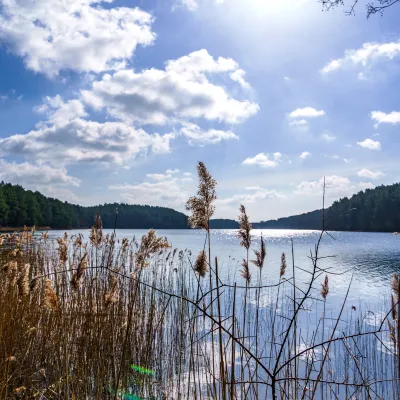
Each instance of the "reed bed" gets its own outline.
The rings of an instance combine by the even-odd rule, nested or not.
[[[93,227],[87,238],[80,235],[53,239],[46,233],[38,234],[31,230],[0,236],[0,399],[341,399],[399,399],[400,343],[399,305],[400,281],[396,274],[392,280],[390,301],[379,315],[369,313],[361,306],[350,309],[344,296],[342,306],[335,310],[327,309],[326,305],[331,293],[329,277],[335,274],[320,254],[321,239],[329,233],[324,220],[319,240],[310,254],[308,269],[296,265],[294,244],[280,257],[278,282],[268,283],[266,259],[268,244],[263,238],[255,240],[245,207],[240,206],[238,242],[243,248],[243,260],[240,265],[230,265],[230,271],[240,270],[240,275],[228,274],[222,281],[218,259],[212,255],[209,222],[214,212],[216,183],[203,164],[199,163],[199,191],[187,203],[191,224],[205,232],[205,247],[199,254],[171,248],[166,238],[159,237],[153,229],[139,239],[118,238],[115,233],[107,235],[103,233],[100,216],[96,216]],[[308,280],[299,279],[299,270]]]

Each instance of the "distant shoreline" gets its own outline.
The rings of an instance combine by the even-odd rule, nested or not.
[[[23,229],[30,230],[34,227],[30,227],[26,226],[24,227],[0,227],[0,232],[12,232],[17,231],[19,232],[25,230]],[[46,231],[53,230],[51,227],[47,226],[38,226],[34,229],[38,231],[40,230],[43,231],[43,230]]]

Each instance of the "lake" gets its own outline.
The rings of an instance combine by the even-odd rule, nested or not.
[[[372,307],[375,303],[382,300],[384,294],[388,294],[391,279],[394,273],[400,273],[400,235],[396,236],[391,233],[345,232],[331,232],[331,236],[325,235],[320,246],[321,256],[330,258],[323,259],[320,264],[325,267],[332,267],[332,273],[344,273],[344,275],[332,275],[329,280],[330,292],[329,299],[339,301],[347,291],[350,278],[354,274],[349,298],[349,302],[362,302]],[[295,265],[303,269],[311,267],[310,252],[314,248],[319,236],[319,231],[297,230],[253,230],[253,249],[257,248],[261,234],[265,238],[267,249],[266,263],[262,275],[263,284],[278,282],[281,256],[284,251],[291,271],[292,260],[291,253],[291,239],[294,245]],[[246,256],[245,249],[241,247],[235,230],[213,230],[211,234],[212,252],[212,257],[218,257],[220,273],[223,278],[243,283],[243,279],[239,274],[241,259]],[[158,235],[167,237],[173,248],[181,250],[188,249],[195,255],[204,247],[206,235],[202,230],[158,230]],[[116,231],[118,238],[140,238],[148,230],[134,230],[120,229]],[[67,234],[72,235],[80,233],[87,237],[90,230],[70,230]],[[64,231],[52,230],[49,235],[55,237],[63,235]],[[306,274],[299,270],[298,274],[301,279],[306,279]],[[251,267],[255,280],[256,274],[255,267]],[[103,233],[110,233],[113,231],[105,229]],[[251,251],[250,259],[254,258]]]

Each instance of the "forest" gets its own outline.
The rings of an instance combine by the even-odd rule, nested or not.
[[[72,204],[55,199],[47,197],[36,191],[25,190],[22,186],[1,182],[0,187],[0,227],[12,227],[35,226],[50,227],[54,229],[63,229],[86,228],[92,226],[95,214],[100,213],[104,228],[113,228],[116,222],[118,228],[147,229],[151,228],[164,229],[184,229],[188,227],[186,215],[169,208],[148,206],[149,205],[109,204],[87,207]]]
[[[0,182],[0,227],[44,226],[59,229],[87,228],[91,226],[96,213],[100,213],[104,228],[113,228],[116,223],[118,228],[125,229],[188,229],[187,215],[169,208],[144,205],[132,205],[121,203],[116,203],[85,207],[47,197],[36,191],[25,190],[22,186]],[[345,197],[335,202],[325,210],[325,227],[330,230],[391,232],[400,231],[400,182],[392,185],[378,187],[360,192],[349,198]],[[311,212],[279,219],[252,223],[254,229],[322,229],[322,210],[316,210]],[[215,219],[210,221],[210,228],[215,229],[238,229],[238,221],[226,219]],[[118,208],[118,216],[116,221],[116,212]]]
[[[367,189],[356,194],[349,198],[345,197],[335,202],[325,210],[325,228],[329,230],[344,231],[360,231],[391,232],[400,231],[400,183],[384,186],[379,186],[373,189]],[[275,220],[263,221],[254,225],[258,228],[275,229],[321,229],[322,225],[322,210],[317,210],[308,213]]]

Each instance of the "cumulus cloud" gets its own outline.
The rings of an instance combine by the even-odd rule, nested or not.
[[[248,192],[241,194],[236,194],[230,197],[218,199],[217,203],[221,205],[240,204],[246,204],[257,203],[261,201],[273,199],[282,199],[286,197],[282,195],[275,190],[266,189],[258,186],[253,187],[248,187],[244,189]]]
[[[136,129],[121,122],[108,122],[102,123],[85,119],[86,113],[82,104],[77,100],[64,101],[59,97],[46,99],[44,104],[38,111],[47,113],[47,120],[39,124],[36,129],[24,134],[17,134],[0,140],[0,154],[13,154],[43,162],[50,162],[54,164],[68,164],[82,162],[103,162],[121,164],[128,160],[134,158],[138,153],[150,150],[157,153],[164,153],[170,151],[170,140],[174,138],[174,134],[149,134],[141,129]]]
[[[385,175],[380,171],[373,172],[365,168],[364,168],[357,172],[357,174],[358,176],[371,179],[377,179]]]
[[[205,49],[191,53],[178,59],[167,61],[164,70],[150,69],[139,72],[131,70],[124,70],[118,71],[113,74],[105,74],[101,80],[94,81],[90,90],[82,90],[82,99],[85,103],[98,110],[105,108],[113,117],[129,122],[135,122],[147,124],[163,124],[178,119],[202,118],[229,123],[238,123],[252,116],[258,112],[259,108],[257,104],[247,100],[240,101],[230,96],[223,87],[210,82],[206,76],[210,74],[217,75],[229,72],[234,74],[241,70],[233,59],[219,57],[215,60]]]
[[[192,178],[190,177],[191,173],[184,173],[180,175],[180,170],[178,169],[168,169],[163,173],[152,173],[146,174],[146,177],[152,180],[157,181],[167,181],[171,180],[188,181],[192,181]]]
[[[129,184],[128,183],[109,186],[109,189],[118,192],[121,199],[132,204],[146,204],[171,207],[175,209],[184,210],[184,206],[186,201],[189,196],[189,189],[187,185],[193,180],[184,173],[174,172],[172,173],[167,170],[165,173],[155,174],[149,174],[145,176],[149,179],[141,183]]]
[[[400,112],[392,111],[394,112],[387,113],[379,111],[372,111],[371,114],[371,119],[377,122],[376,126],[382,123],[391,124],[393,125],[400,124]]]
[[[301,153],[300,158],[302,159],[306,159],[310,157],[311,155],[311,153],[307,151],[305,151]]]
[[[381,144],[379,141],[375,141],[369,138],[366,139],[362,141],[356,143],[361,147],[372,150],[380,150],[381,148]]]
[[[238,136],[231,131],[217,130],[216,129],[202,130],[198,125],[190,123],[184,123],[183,127],[178,131],[185,136],[188,140],[189,144],[194,145],[198,145],[203,146],[209,144],[216,144],[224,140],[239,139]]]
[[[249,83],[245,80],[245,76],[246,72],[242,69],[238,69],[230,74],[230,78],[234,81],[238,82],[244,89],[248,89],[251,87]]]
[[[54,0],[37,0],[33,1],[3,0],[0,10],[0,38],[13,53],[23,58],[27,67],[31,70],[51,76],[58,75],[61,70],[72,70],[80,72],[100,72],[111,69],[120,68],[131,58],[138,45],[149,45],[153,43],[155,36],[151,29],[153,19],[150,14],[137,8],[123,7],[102,7],[102,2],[112,3],[113,0],[70,0],[66,1]]]
[[[282,160],[283,155],[279,152],[274,152],[276,153],[270,153],[266,154],[264,153],[260,153],[253,157],[246,158],[243,162],[244,165],[258,165],[262,167],[269,168],[273,168],[277,166]]]
[[[326,74],[339,69],[349,66],[356,66],[360,65],[366,67],[374,62],[386,59],[390,60],[400,55],[400,42],[392,42],[388,43],[364,43],[362,47],[358,49],[346,50],[344,57],[332,60],[319,71],[323,74]]]
[[[375,186],[368,182],[352,182],[346,177],[334,175],[325,177],[325,186],[328,193],[334,195],[347,196],[352,194],[360,190],[363,190],[367,188],[372,188]],[[317,181],[303,181],[295,187],[295,194],[308,195],[321,195],[323,188],[324,182],[324,178],[322,178]]]
[[[314,108],[310,107],[303,107],[305,108],[300,108],[296,109],[289,114],[288,116],[292,119],[297,118],[314,118],[319,117],[325,115],[325,111],[323,110],[318,110]]]
[[[28,162],[19,163],[13,162],[8,162],[3,159],[0,159],[0,181],[4,181],[16,184],[20,184],[26,187],[35,187],[43,185],[59,185],[80,186],[80,181],[78,178],[70,176],[65,168],[54,168],[48,165],[44,165],[32,164]]]

